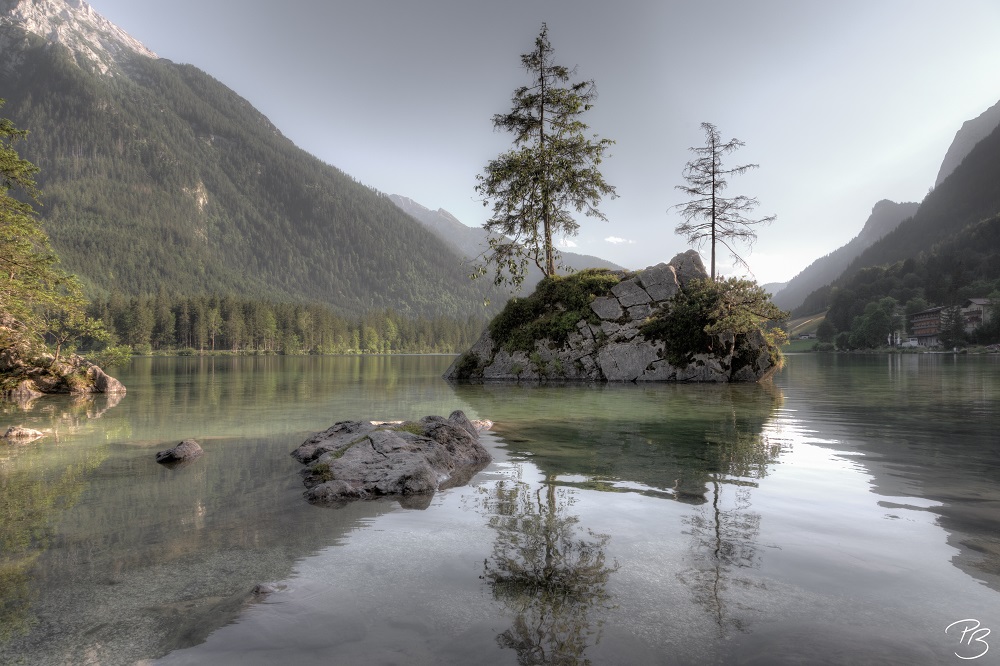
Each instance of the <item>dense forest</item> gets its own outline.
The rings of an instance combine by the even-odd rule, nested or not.
[[[186,354],[212,352],[268,354],[414,353],[419,352],[455,353],[470,346],[479,337],[486,325],[485,317],[470,316],[464,319],[444,316],[407,318],[392,310],[373,311],[354,319],[345,318],[326,305],[265,302],[229,296],[171,296],[161,288],[154,296],[128,297],[118,292],[92,303],[89,313],[103,321],[114,343],[127,345],[139,353],[166,352]]]
[[[969,298],[987,298],[1000,302],[1000,214],[968,226],[960,233],[938,244],[928,251],[902,261],[861,269],[849,277],[816,292],[800,308],[799,313],[815,312],[817,308],[828,307],[825,325],[819,338],[829,340],[838,333],[855,334],[853,343],[840,345],[855,347],[881,346],[888,330],[869,334],[871,316],[879,317],[874,306],[884,310],[892,305],[909,315],[937,305],[948,306],[960,305]],[[970,338],[971,342],[992,343],[1000,341],[1000,316],[994,316],[991,322]]]
[[[3,113],[31,133],[19,148],[23,156],[41,168],[37,179],[42,195],[39,213],[65,271],[78,275],[89,297],[107,299],[115,289],[128,297],[156,294],[163,285],[173,294],[224,295],[269,302],[324,303],[346,318],[390,309],[408,318],[481,315],[483,299],[505,300],[487,281],[471,282],[461,258],[384,196],[294,146],[245,100],[195,67],[136,56],[115,76],[92,72],[65,48],[46,46],[29,34],[20,54],[13,43],[5,56],[18,65],[0,70],[0,90],[8,102]]]

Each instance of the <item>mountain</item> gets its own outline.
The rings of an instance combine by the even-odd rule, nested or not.
[[[910,217],[917,211],[919,203],[898,203],[887,200],[882,200],[875,204],[870,215],[859,234],[847,244],[815,261],[789,281],[786,286],[775,294],[772,300],[779,307],[786,310],[792,310],[800,306],[809,294],[839,277],[855,258],[874,243],[894,229],[904,220]]]
[[[935,183],[935,187],[939,186],[955,169],[965,158],[977,144],[991,134],[1000,124],[1000,100],[997,103],[985,111],[976,118],[966,121],[958,131],[944,158]]]
[[[394,194],[388,198],[402,210],[422,224],[471,264],[488,246],[489,233],[481,227],[468,227],[444,209],[432,210],[407,197]],[[596,256],[560,251],[563,264],[575,272],[587,268],[607,268],[613,270],[624,270],[621,266]],[[532,271],[526,279],[522,293],[530,293],[541,277],[537,271]]]
[[[794,314],[807,315],[830,308],[827,319],[835,315],[837,330],[845,330],[868,302],[890,295],[902,304],[918,298],[935,305],[950,305],[967,298],[987,296],[1000,288],[1000,178],[1000,126],[976,144],[948,176],[924,198],[915,213],[858,255],[837,279],[809,295]]]
[[[933,245],[960,231],[964,225],[989,217],[993,211],[992,194],[986,193],[976,212],[952,195],[932,196],[933,192],[921,203],[900,203],[884,200],[877,203],[859,235],[846,245],[817,260],[792,279],[785,288],[774,294],[773,302],[784,309],[795,310],[801,307],[811,311],[827,301],[823,294],[811,295],[837,280],[849,268],[855,272],[884,258],[893,257],[893,261],[914,257],[922,251],[929,251]],[[940,187],[973,151],[979,143],[990,137],[1000,126],[1000,101],[977,117],[964,123],[958,131],[941,164],[935,186]],[[866,258],[860,258],[864,252],[901,226],[903,230],[888,239]],[[920,220],[911,225],[901,225],[903,221],[916,215],[921,210]],[[953,204],[956,211],[965,210],[972,215],[949,215],[948,210]],[[975,179],[977,175],[970,169],[959,179],[964,182],[969,178]],[[965,186],[957,183],[949,186],[948,191],[961,191]],[[981,161],[986,159],[981,153],[976,159]],[[972,190],[982,190],[972,184]],[[986,190],[990,189],[987,175]],[[973,199],[981,198],[978,193]]]
[[[152,294],[164,286],[174,294],[220,293],[278,301],[326,303],[347,316],[387,308],[411,315],[464,315],[479,311],[486,295],[503,302],[487,281],[470,282],[461,257],[381,194],[293,145],[270,121],[230,89],[195,67],[163,60],[79,0],[0,0],[0,96],[8,101],[1,114],[31,133],[16,149],[41,168],[38,179],[43,195],[39,213],[65,269],[80,276],[90,296]]]
[[[766,292],[770,294],[774,294],[779,292],[785,288],[788,284],[786,281],[781,283],[767,283],[760,286]]]
[[[971,226],[995,216],[1000,210],[1000,126],[976,144],[948,176],[923,199],[914,215],[874,243],[855,259],[845,273],[850,274],[866,267],[902,261],[931,250],[937,244],[950,240]]]

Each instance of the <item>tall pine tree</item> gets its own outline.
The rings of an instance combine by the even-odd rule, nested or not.
[[[495,285],[510,284],[515,291],[521,286],[531,261],[546,276],[555,276],[558,256],[553,240],[554,235],[576,235],[579,226],[570,211],[607,220],[597,207],[603,196],[617,197],[615,188],[607,183],[598,169],[611,140],[584,136],[588,127],[581,119],[597,95],[593,80],[569,83],[574,71],[553,62],[553,49],[549,41],[547,25],[543,24],[532,51],[521,56],[522,65],[532,77],[532,84],[515,89],[510,112],[493,116],[494,129],[512,132],[514,147],[488,163],[476,189],[487,207],[492,201],[492,216],[483,226],[491,232],[490,249],[484,253],[485,265],[478,267],[477,276],[486,274],[491,263],[495,269]]]

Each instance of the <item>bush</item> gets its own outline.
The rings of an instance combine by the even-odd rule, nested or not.
[[[113,345],[107,347],[101,351],[88,356],[88,360],[105,370],[110,367],[121,367],[126,365],[130,362],[132,354],[132,349],[127,345]]]
[[[735,339],[756,332],[763,334],[772,350],[772,363],[781,366],[781,356],[778,347],[784,343],[784,332],[777,328],[769,329],[766,324],[784,320],[788,315],[770,302],[769,295],[758,285],[752,281],[735,278],[693,280],[640,328],[640,333],[647,339],[664,341],[667,360],[674,366],[685,366],[692,361],[694,355],[715,352],[724,343],[720,336]]]
[[[520,350],[528,352],[533,351],[536,340],[548,339],[558,344],[565,342],[581,319],[596,324],[600,320],[589,306],[597,296],[605,295],[622,279],[619,275],[606,269],[586,269],[572,275],[563,277],[559,276],[545,278],[539,284],[533,294],[525,298],[513,298],[489,325],[490,334],[494,341],[509,352]]]

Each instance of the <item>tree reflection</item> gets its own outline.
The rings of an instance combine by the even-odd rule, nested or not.
[[[0,454],[0,489],[4,498],[0,512],[0,646],[16,636],[25,635],[37,620],[31,610],[35,593],[30,582],[37,560],[50,547],[57,522],[65,511],[75,505],[87,487],[87,479],[104,461],[108,454],[108,446],[82,452],[77,461],[51,476],[36,474],[29,460],[20,465],[12,465],[12,459],[20,452],[8,450]]]
[[[50,439],[58,442],[63,434],[78,433],[88,428],[88,423],[101,417],[121,402],[122,394],[89,394],[83,395],[50,396],[34,401],[0,403],[0,415],[26,418],[30,426],[44,430],[49,440],[42,440],[42,444],[4,445],[0,452],[0,527],[0,645],[27,633],[37,620],[32,612],[35,595],[31,582],[38,560],[51,544],[57,523],[64,513],[75,505],[87,487],[89,478],[109,455],[107,444],[78,452],[71,463],[52,469],[46,468],[42,461],[45,457],[43,446],[50,447]]]
[[[714,448],[716,462],[707,474],[707,491],[711,497],[697,512],[684,520],[690,526],[694,567],[680,574],[679,578],[691,587],[695,601],[709,612],[723,636],[727,628],[748,631],[746,607],[730,597],[738,597],[735,591],[753,588],[756,584],[748,577],[740,574],[741,570],[760,567],[758,544],[761,515],[751,510],[751,491],[766,474],[769,466],[777,460],[781,447],[759,432],[744,430],[735,418],[720,423],[718,432],[710,433],[706,445]]]
[[[521,665],[560,664],[590,664],[584,655],[588,645],[599,643],[602,620],[591,616],[608,607],[610,598],[605,588],[610,574],[618,569],[618,563],[607,564],[604,548],[611,537],[578,527],[579,518],[567,512],[573,501],[569,491],[550,482],[536,488],[519,481],[501,481],[496,486],[484,489],[486,509],[492,514],[489,524],[498,533],[491,556],[485,560],[483,578],[489,585],[493,596],[515,616],[512,626],[496,637],[500,647],[514,649]]]

